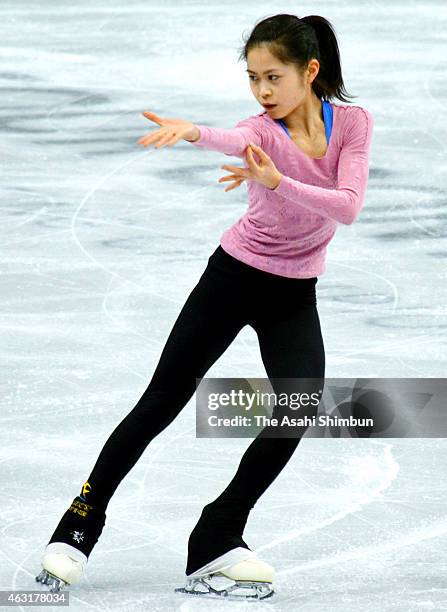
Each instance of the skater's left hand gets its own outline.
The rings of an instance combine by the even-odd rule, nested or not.
[[[218,182],[231,181],[235,182],[229,186],[223,191],[228,191],[237,187],[246,179],[258,182],[270,189],[275,189],[278,185],[283,175],[278,171],[270,157],[257,145],[251,143],[247,147],[245,156],[248,164],[248,168],[229,165],[220,166],[221,168],[234,173],[230,175],[220,178]],[[260,160],[260,165],[255,161],[253,153],[256,153]]]

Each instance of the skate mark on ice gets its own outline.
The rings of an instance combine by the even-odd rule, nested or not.
[[[182,301],[171,298],[165,295],[152,290],[148,290],[141,285],[115,272],[103,264],[88,251],[82,244],[76,232],[76,224],[77,218],[82,209],[88,201],[95,193],[109,178],[122,169],[138,160],[142,157],[155,153],[155,151],[148,151],[133,157],[129,160],[119,165],[100,179],[96,183],[87,193],[83,198],[71,219],[71,232],[74,240],[79,249],[94,263],[111,276],[109,287],[113,278],[118,279],[137,288],[144,293],[155,296],[175,304],[180,307],[183,305]],[[191,197],[197,194],[211,189],[213,185],[202,187],[189,192],[186,197]],[[252,358],[255,358],[254,350],[242,336],[239,339],[249,353]],[[109,293],[105,294],[102,306],[104,312],[116,325],[116,322],[107,309],[106,304]],[[140,337],[153,345],[154,341],[131,329],[125,328],[127,332],[131,333]],[[185,195],[171,201],[171,204],[184,201],[186,196]],[[122,224],[123,227],[129,227],[128,225]],[[160,232],[155,232],[161,235],[165,235]],[[152,229],[148,230],[153,233]],[[158,345],[162,344],[159,341]]]
[[[387,543],[371,545],[357,548],[352,551],[334,555],[328,558],[312,561],[294,566],[290,568],[278,571],[277,575],[284,576],[306,571],[310,569],[320,568],[338,564],[344,562],[355,561],[363,557],[367,558],[377,554],[380,555],[389,552],[394,552],[399,549],[408,546],[414,545],[424,541],[443,536],[447,534],[447,519],[437,524],[421,529],[416,529]]]
[[[393,293],[393,303],[390,315],[394,314],[397,306],[399,294],[397,287],[394,283],[382,275],[371,271],[369,268],[364,268],[341,263],[334,261],[332,265],[356,271],[361,273],[363,277],[373,276],[381,280],[390,287]]]
[[[181,305],[179,301],[168,297],[167,296],[151,290],[147,291],[139,284],[118,274],[103,264],[90,253],[82,244],[76,233],[76,221],[79,214],[82,209],[88,201],[94,194],[108,179],[119,171],[146,156],[154,153],[154,150],[136,155],[127,161],[119,165],[101,178],[96,183],[86,194],[82,199],[76,210],[72,216],[71,223],[71,231],[74,242],[83,253],[87,257],[100,268],[112,276],[132,285],[145,292],[160,298],[162,300],[171,302],[177,305]],[[210,186],[205,186],[191,192],[187,195],[198,193],[210,189]],[[182,197],[172,201],[171,203],[181,202],[186,198]]]
[[[348,507],[342,510],[312,526],[305,528],[291,530],[280,537],[275,539],[267,544],[257,548],[255,552],[259,552],[271,549],[285,542],[290,542],[300,537],[305,536],[320,530],[341,520],[357,512],[361,511],[378,496],[384,491],[390,487],[392,483],[396,478],[400,468],[392,453],[392,445],[388,443],[376,442],[372,442],[384,447],[384,451],[383,456],[387,464],[382,472],[383,476],[383,480],[373,489],[369,493],[364,495],[360,500],[352,501]],[[291,504],[284,504],[283,507],[286,508]]]
[[[167,436],[165,441],[159,444],[159,446],[151,455],[141,480],[137,483],[138,489],[136,496],[136,505],[134,497],[133,501],[134,512],[132,516],[137,517],[140,511],[146,478],[153,465],[154,461],[166,447],[171,448],[174,441],[181,438],[196,430],[196,424],[194,426],[181,431],[180,433]]]
[[[400,340],[390,340],[382,343],[371,348],[362,348],[351,351],[342,349],[335,349],[331,352],[335,354],[341,354],[344,356],[352,356],[367,353],[367,354],[380,353],[384,350],[389,350],[403,347],[409,344],[412,345],[417,341],[418,345],[424,344],[433,341],[433,338],[438,338],[447,335],[447,332],[436,331],[431,334],[425,333],[418,336],[414,336]]]

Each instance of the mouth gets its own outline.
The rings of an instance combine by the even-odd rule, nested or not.
[[[278,105],[274,104],[262,104],[262,105],[266,110],[270,110],[276,107]]]

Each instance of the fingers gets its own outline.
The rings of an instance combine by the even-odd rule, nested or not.
[[[225,165],[221,166],[221,170],[222,169],[238,174],[241,176],[244,174],[244,170],[246,173],[249,169],[245,167],[241,167],[229,165]],[[244,178],[246,178],[245,175]]]
[[[159,130],[155,131],[157,132],[153,132],[145,136],[144,136],[138,140],[138,143],[143,145],[146,146],[153,142],[154,142],[160,138],[163,133]]]
[[[169,144],[169,143],[174,144],[175,139],[177,138],[177,134],[170,132],[172,133],[165,134],[158,143],[155,147],[157,149]]]
[[[257,153],[261,154],[266,155],[262,148],[259,147],[253,143],[250,143],[249,146],[250,147]]]
[[[261,161],[265,161],[268,159],[268,155],[264,152],[262,148],[259,147],[253,143],[250,143],[248,147],[247,146],[247,151],[250,157],[250,160],[256,163],[253,156],[253,152],[257,154],[259,157]]]
[[[247,148],[247,153],[246,157],[249,165],[250,167],[257,166],[257,164],[253,156],[253,151],[251,147],[249,145]]]
[[[177,134],[171,131],[167,133],[161,130],[157,130],[157,131],[141,138],[138,141],[138,143],[146,147],[150,144],[159,141],[155,148],[160,148],[168,143],[172,145],[178,140]]]
[[[151,120],[161,125],[161,118],[156,115],[156,114],[149,111],[145,111],[141,113],[144,116],[150,120]]]
[[[250,169],[245,167],[243,168],[230,165],[224,165],[220,168],[226,170],[233,173],[233,176],[238,180],[244,181],[245,179],[249,179],[251,178],[251,174]]]
[[[243,181],[243,179],[239,180],[236,180],[233,184],[229,186],[224,189],[225,192],[233,189],[240,186]]]
[[[260,160],[261,165],[262,163],[262,156],[260,152],[262,150],[256,150],[254,149],[254,145],[250,144],[252,145],[247,146],[246,151],[247,151],[246,156],[247,161],[250,168],[253,171],[259,170],[260,166],[259,166],[257,161],[254,157],[254,153],[256,153]]]
[[[142,144],[142,145],[146,146],[151,143],[154,135],[155,134],[151,134],[141,138],[138,140],[138,144]]]
[[[226,188],[225,187],[224,191],[228,191],[235,188],[240,186],[245,179],[237,175],[227,175],[229,176],[222,177],[217,181],[220,183],[227,181],[233,181],[233,183]]]
[[[231,180],[239,180],[241,181],[246,180],[237,175],[227,175],[229,176],[222,177],[217,181],[219,182],[223,182]]]

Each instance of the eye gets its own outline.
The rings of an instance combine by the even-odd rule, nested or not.
[[[252,81],[256,78],[254,75],[249,75],[249,80],[253,80]],[[281,77],[279,77],[275,75],[269,75],[269,77],[274,77],[275,79],[276,80],[280,78]]]

